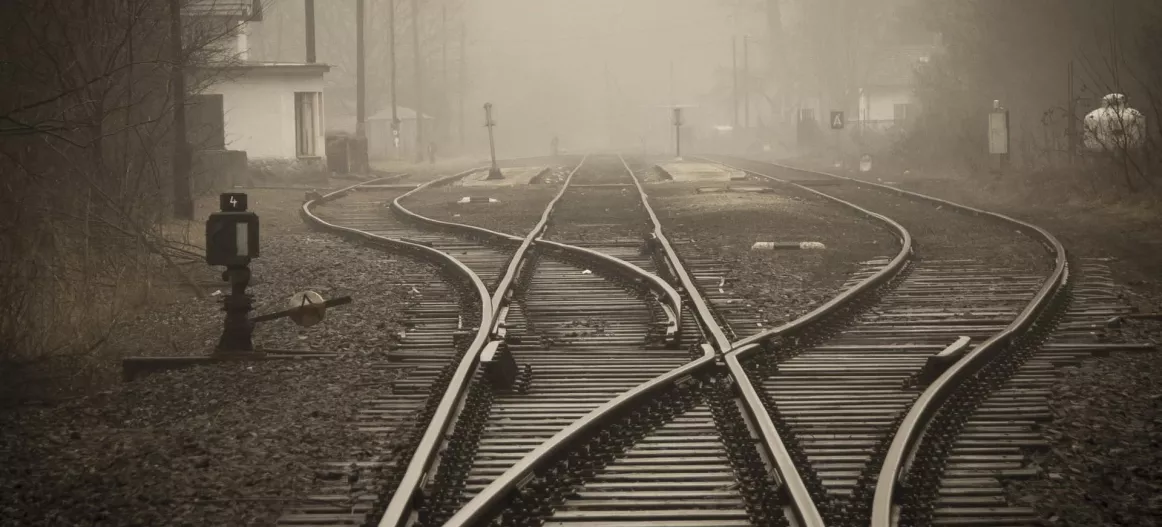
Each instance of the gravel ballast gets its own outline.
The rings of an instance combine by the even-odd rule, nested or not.
[[[1085,526],[1102,525],[1157,525],[1162,519],[1162,382],[1162,356],[1157,353],[1141,355],[1115,355],[1108,358],[1091,360],[1078,367],[1068,369],[1053,388],[1050,403],[1051,422],[1046,424],[1043,431],[1051,446],[1049,451],[1034,456],[1035,461],[1043,470],[1046,477],[1014,483],[1009,490],[1013,502],[1033,507],[1053,525]]]
[[[540,220],[546,206],[560,190],[560,185],[537,184],[517,186],[489,188],[452,186],[424,189],[400,201],[410,211],[433,219],[476,226],[520,237],[525,237]],[[497,199],[496,203],[457,203],[465,196]]]
[[[262,220],[262,256],[252,264],[257,314],[284,309],[290,294],[310,288],[329,298],[350,293],[355,303],[328,311],[324,323],[303,329],[284,319],[258,325],[254,344],[268,348],[337,352],[339,359],[230,363],[155,374],[129,384],[116,383],[121,356],[203,355],[210,352],[221,331],[220,295],[199,300],[187,291],[175,291],[113,334],[92,380],[103,380],[103,390],[50,405],[26,405],[0,410],[0,525],[270,525],[286,506],[318,489],[322,461],[349,459],[364,443],[350,424],[361,399],[390,396],[383,392],[395,374],[392,370],[369,370],[370,366],[385,359],[412,294],[408,276],[429,276],[436,271],[429,265],[349,243],[329,234],[309,232],[298,217],[303,191],[250,190],[250,206]],[[198,217],[204,217],[216,204],[216,198],[200,202]]]
[[[1051,421],[1040,425],[1051,448],[1032,457],[1042,470],[1039,477],[1010,484],[1010,503],[1034,508],[1051,525],[1157,525],[1162,523],[1162,385],[1162,323],[1151,321],[1129,321],[1116,331],[1114,341],[1154,344],[1154,353],[1122,354],[1088,360],[1080,366],[1065,368],[1048,398]],[[1022,189],[1012,192],[983,174],[973,178],[943,177],[918,171],[906,173],[847,174],[1001,213],[1036,224],[1059,238],[1073,258],[1102,258],[1111,268],[1116,282],[1123,284],[1121,298],[1145,313],[1162,313],[1162,259],[1158,259],[1157,242],[1162,232],[1157,203],[1148,205],[1129,199],[1119,202],[1100,202],[1096,197],[1079,195],[1057,186],[1042,193]],[[1019,174],[1013,174],[1007,188],[1023,185],[1026,180]],[[798,163],[822,168],[821,162]]]
[[[803,191],[782,186],[772,193],[697,193],[698,183],[669,183],[647,184],[646,191],[668,237],[684,257],[719,259],[730,270],[725,278],[732,282],[732,293],[746,300],[760,314],[763,325],[769,327],[790,321],[834,297],[850,274],[859,268],[859,263],[880,256],[894,256],[899,249],[896,239],[885,227],[851,209],[833,204]],[[788,242],[822,242],[826,250],[750,250],[754,243],[765,241]]]

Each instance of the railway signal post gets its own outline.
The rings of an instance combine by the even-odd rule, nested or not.
[[[1003,174],[1008,163],[1009,153],[1009,119],[1008,110],[1002,107],[999,100],[994,100],[992,109],[989,114],[988,125],[988,141],[990,158],[992,158],[992,171],[999,176]]]
[[[485,125],[488,129],[489,142],[490,148],[491,164],[487,180],[499,180],[504,178],[498,166],[496,159],[493,131],[495,124],[492,118],[492,103],[485,103],[484,106],[486,120]]]
[[[846,123],[845,119],[845,115],[843,111],[832,111],[830,118],[830,126],[833,131],[834,129],[835,143],[835,150],[837,158],[837,162],[841,164],[843,163],[843,158],[841,140],[841,133],[844,128]]]
[[[231,285],[231,292],[224,300],[223,310],[226,314],[224,328],[215,353],[253,352],[252,340],[253,324],[247,317],[253,307],[252,296],[246,293],[250,278],[249,262],[259,256],[259,220],[256,214],[247,210],[247,195],[242,193],[225,193],[220,196],[220,212],[212,213],[206,224],[206,262],[212,266],[227,266],[222,278]]]
[[[123,378],[128,381],[149,373],[232,360],[274,360],[331,357],[335,354],[309,351],[255,351],[252,339],[255,323],[288,317],[301,326],[309,326],[322,322],[326,308],[344,305],[352,302],[348,296],[325,300],[316,293],[308,291],[292,296],[290,309],[250,318],[249,314],[253,309],[253,297],[246,292],[251,277],[249,262],[259,256],[259,217],[248,209],[248,196],[243,193],[223,193],[219,197],[220,211],[211,214],[206,223],[206,263],[212,266],[226,266],[221,278],[230,284],[230,293],[224,297],[222,310],[226,313],[222,334],[213,352],[207,356],[153,357],[133,357],[122,360]]]
[[[676,158],[681,159],[681,127],[684,123],[682,117],[682,108],[678,107],[673,108],[673,124],[675,128],[675,140]]]

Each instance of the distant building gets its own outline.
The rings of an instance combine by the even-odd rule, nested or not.
[[[200,68],[200,73],[221,76],[224,80],[211,85],[194,98],[193,105],[197,110],[191,113],[191,128],[203,141],[190,140],[194,144],[204,149],[216,148],[246,151],[250,160],[271,159],[311,161],[318,159],[321,163],[324,157],[323,102],[323,76],[330,66],[319,64],[241,62]]]
[[[237,26],[235,35],[215,46],[218,55],[190,70],[192,83],[203,85],[190,103],[188,115],[189,140],[196,151],[228,150],[245,151],[251,165],[288,167],[296,171],[319,172],[325,168],[325,149],[323,97],[324,87],[323,77],[331,66],[316,63],[266,62],[250,60],[247,39],[250,23],[261,23],[261,0],[194,0],[182,11],[188,22],[186,29],[202,27],[228,28]]]
[[[934,46],[922,45],[920,46],[896,46],[885,49],[876,54],[867,64],[862,76],[864,80],[859,88],[858,124],[867,128],[884,129],[903,124],[915,118],[919,110],[914,92],[915,82],[915,69],[920,65],[927,62],[934,51]]]
[[[396,113],[400,122],[400,142],[398,152],[395,148],[391,131],[392,113],[391,108],[387,108],[376,113],[368,118],[366,130],[368,142],[368,154],[371,159],[386,159],[397,158],[401,156],[414,156],[416,152],[416,113],[413,109],[399,106]],[[434,120],[430,115],[423,114],[425,130],[432,136]],[[420,145],[420,151],[425,151],[427,145]]]

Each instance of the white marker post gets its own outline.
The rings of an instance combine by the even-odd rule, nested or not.
[[[988,139],[990,158],[991,156],[996,174],[1000,175],[1004,173],[1008,161],[1010,144],[1009,131],[1009,117],[1008,110],[1001,107],[999,100],[994,100],[992,109],[989,115]]]

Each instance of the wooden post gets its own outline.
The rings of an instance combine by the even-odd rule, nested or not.
[[[389,25],[388,29],[390,74],[390,100],[392,115],[392,120],[391,125],[394,157],[399,157],[398,143],[399,144],[400,121],[398,117],[397,90],[397,66],[396,43],[396,33],[395,0],[388,0],[388,15]]]
[[[424,113],[423,92],[423,69],[420,44],[419,7],[418,0],[411,0],[412,11],[411,15],[412,23],[415,69],[415,93],[416,101],[415,116],[416,140],[415,157],[417,163],[423,162],[424,154],[424,134],[423,117]]]
[[[366,79],[365,62],[365,44],[364,40],[365,20],[365,0],[356,0],[356,29],[357,95],[356,114],[357,112],[356,134],[361,139],[365,138],[366,130],[365,83]]]
[[[737,130],[739,124],[738,111],[739,98],[738,75],[737,52],[737,37],[732,35],[732,123],[733,129]]]
[[[316,54],[316,35],[315,12],[315,0],[304,0],[305,4],[305,21],[306,51],[306,62],[311,64],[315,63],[317,59]]]
[[[743,42],[743,85],[744,111],[744,128],[749,129],[750,125],[749,86],[750,88],[749,61],[749,36],[744,35]]]

